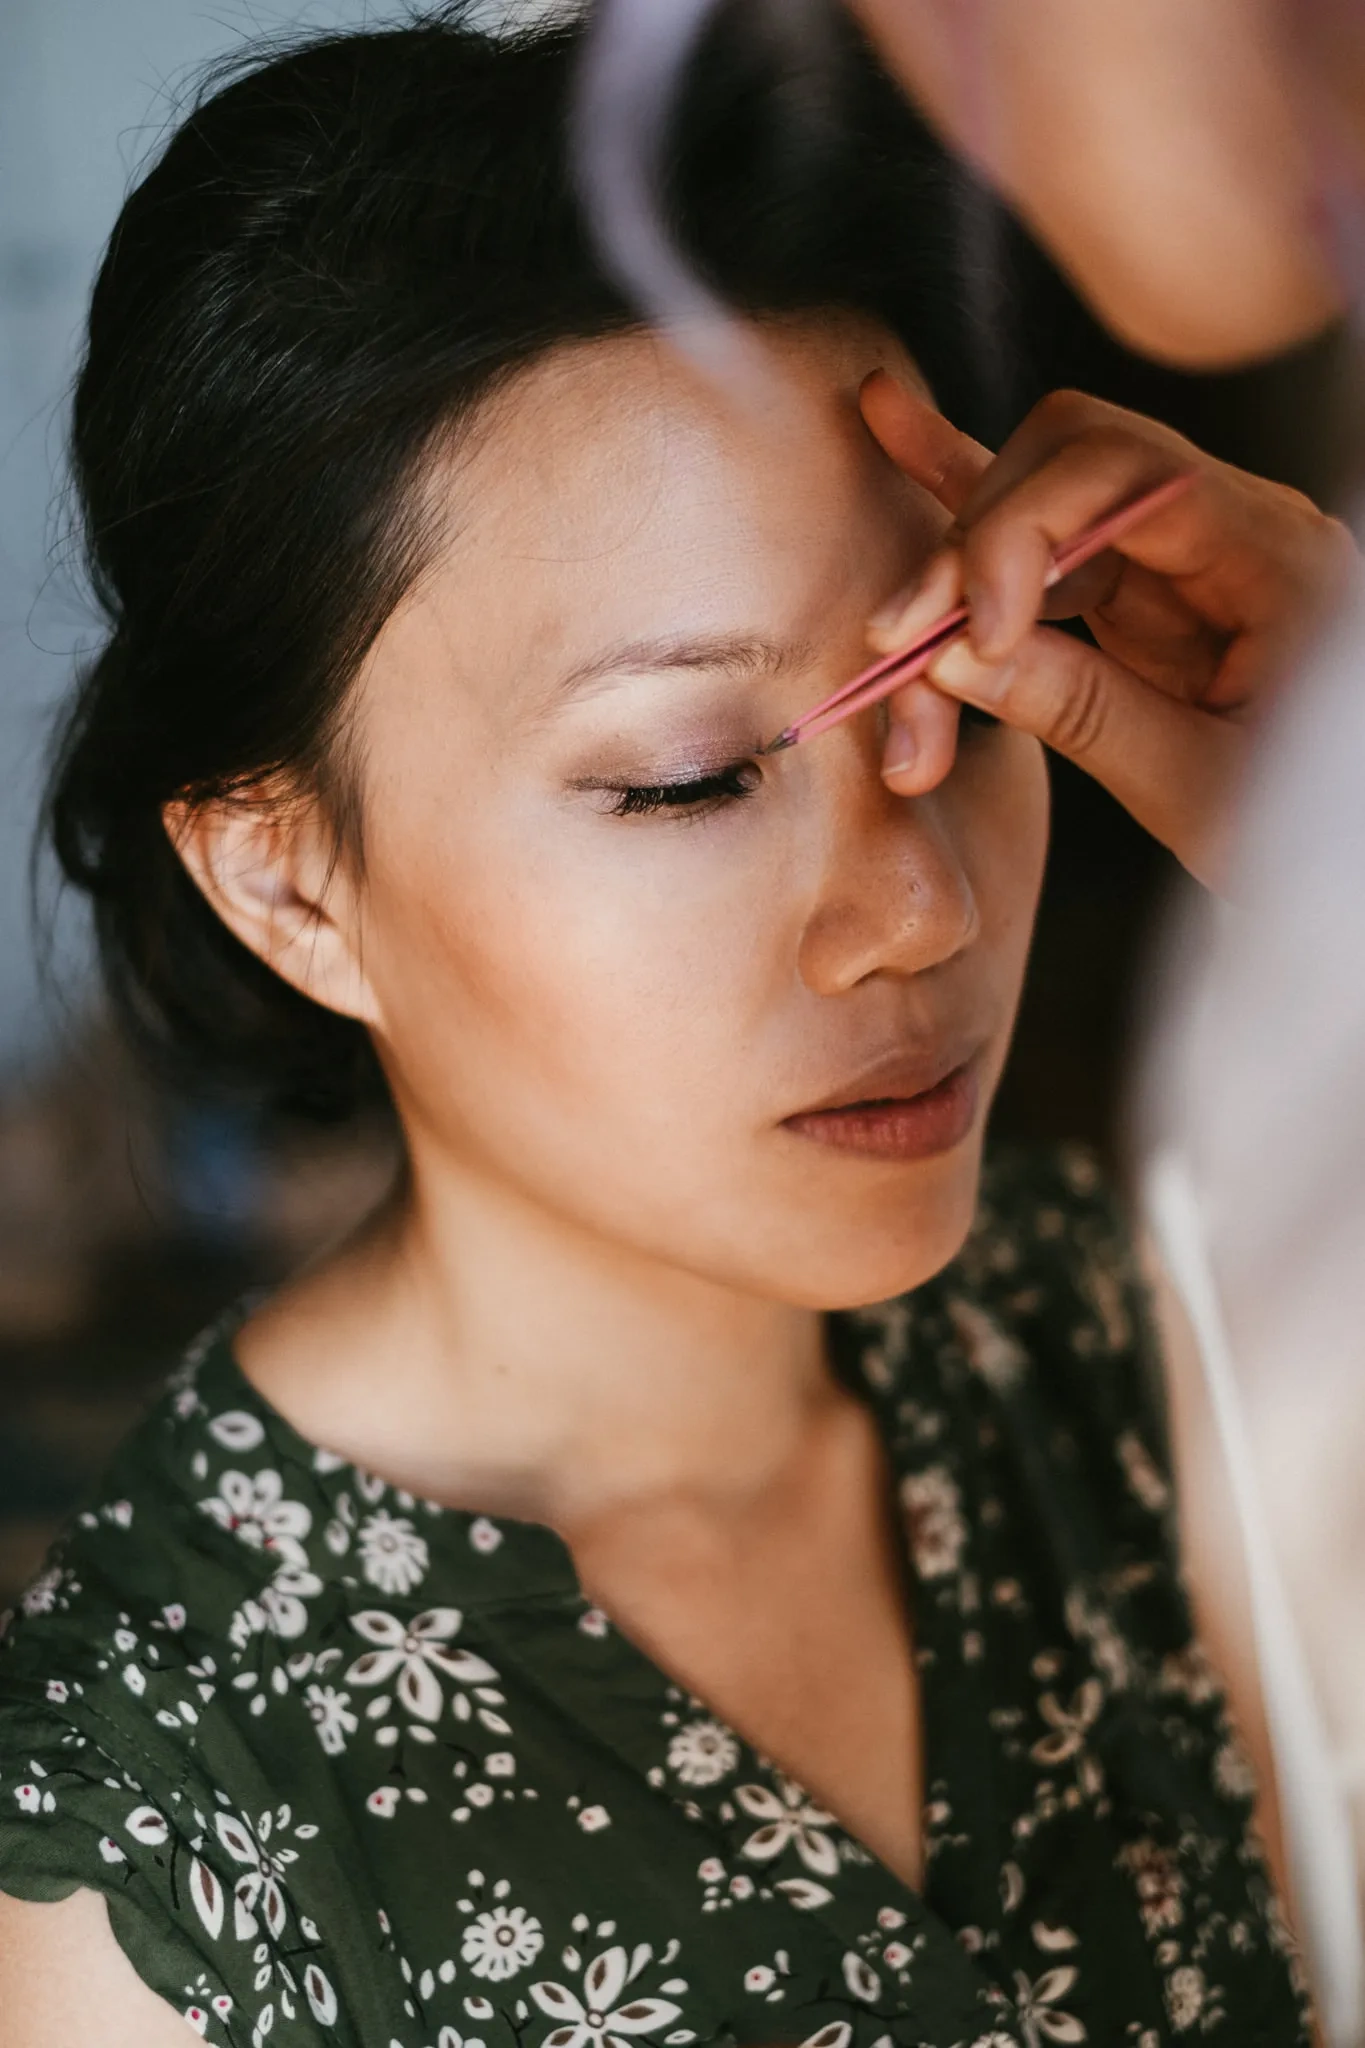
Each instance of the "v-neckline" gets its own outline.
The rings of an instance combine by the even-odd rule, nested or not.
[[[982,2025],[985,2000],[994,2029],[1001,2029],[1000,1988],[967,1952],[934,1900],[932,1857],[922,1821],[923,1882],[914,1889],[835,1818],[800,1823],[801,1812],[824,1813],[808,1795],[697,1696],[691,1695],[610,1618],[602,1616],[613,1649],[608,1667],[595,1631],[578,1625],[600,1612],[583,1590],[568,1543],[548,1524],[428,1502],[428,1538],[446,1532],[445,1557],[435,1541],[422,1591],[389,1605],[430,1607],[446,1566],[454,1599],[478,1616],[505,1663],[516,1661],[522,1682],[535,1687],[578,1734],[603,1747],[714,1835],[726,1862],[752,1872],[744,1845],[757,1826],[794,1824],[834,1845],[839,1885],[831,1891],[797,1845],[806,1876],[777,1880],[773,1887],[806,1922],[837,1929],[850,1948],[875,1924],[885,1928],[904,1915],[903,1941],[916,1952],[915,1981],[920,1986],[929,1967],[945,1996],[960,1996],[964,2024]],[[963,1744],[973,1749],[965,1771],[993,1773],[985,1698],[974,1716],[964,1718],[961,1701],[946,1697],[938,1678],[948,1642],[941,1611],[933,1601],[915,1598],[924,1589],[903,1533],[900,1548],[915,1657],[924,1809],[939,1798],[954,1806],[964,1774]],[[331,1503],[351,1473],[371,1501],[380,1485],[401,1504],[415,1505],[413,1495],[307,1438],[245,1374],[233,1345],[240,1311],[221,1325],[198,1370],[218,1375],[217,1400],[254,1412],[279,1456],[301,1467]],[[656,1724],[665,1712],[690,1705],[697,1716],[714,1720],[737,1744],[741,1762],[722,1784],[672,1792],[658,1781]],[[896,1395],[904,1394],[908,1355],[887,1384],[863,1367],[872,1340],[861,1331],[865,1310],[857,1318],[832,1312],[826,1320],[831,1371],[868,1406],[877,1424],[893,1488],[903,1477],[895,1446]],[[488,1596],[471,1602],[464,1585],[470,1548],[480,1550],[479,1530],[495,1529],[500,1541]],[[539,1629],[520,1627],[550,1607],[573,1617],[556,1642],[552,1685],[535,1663]],[[612,1714],[595,1718],[591,1702],[603,1697],[609,1667]],[[336,1558],[319,1567],[346,1586]],[[562,1682],[578,1676],[567,1700]]]

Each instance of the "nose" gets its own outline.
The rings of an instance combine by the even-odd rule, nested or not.
[[[899,797],[889,790],[878,771],[882,736],[874,720],[858,719],[810,744],[825,750],[823,760],[809,764],[812,784],[820,784],[818,810],[823,826],[816,894],[801,934],[798,960],[802,981],[814,994],[839,995],[875,975],[906,977],[941,966],[970,948],[980,933],[980,911],[953,829],[953,807],[942,786],[921,797]]]

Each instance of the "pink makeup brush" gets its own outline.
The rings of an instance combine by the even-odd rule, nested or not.
[[[911,645],[874,663],[789,725],[761,750],[770,755],[815,737],[882,700],[925,671],[939,651],[966,632],[969,622],[968,606],[961,603],[925,630]],[[1194,480],[1194,472],[1184,472],[1158,484],[1090,526],[1056,551],[1044,583],[1047,589],[1092,558],[1157,510],[1165,509],[1189,488]]]

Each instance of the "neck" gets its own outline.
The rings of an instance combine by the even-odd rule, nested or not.
[[[300,1432],[427,1499],[567,1527],[635,1504],[670,1499],[726,1508],[758,1499],[786,1467],[837,1395],[827,1369],[821,1316],[708,1280],[599,1237],[456,1168],[417,1167],[400,1194],[349,1246],[281,1294],[249,1323],[238,1342],[243,1368]]]

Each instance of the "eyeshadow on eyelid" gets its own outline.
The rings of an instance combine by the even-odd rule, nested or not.
[[[589,756],[592,776],[655,782],[710,775],[758,754],[765,736],[755,728],[723,733],[713,729],[695,739],[642,729],[638,747],[594,750]]]

